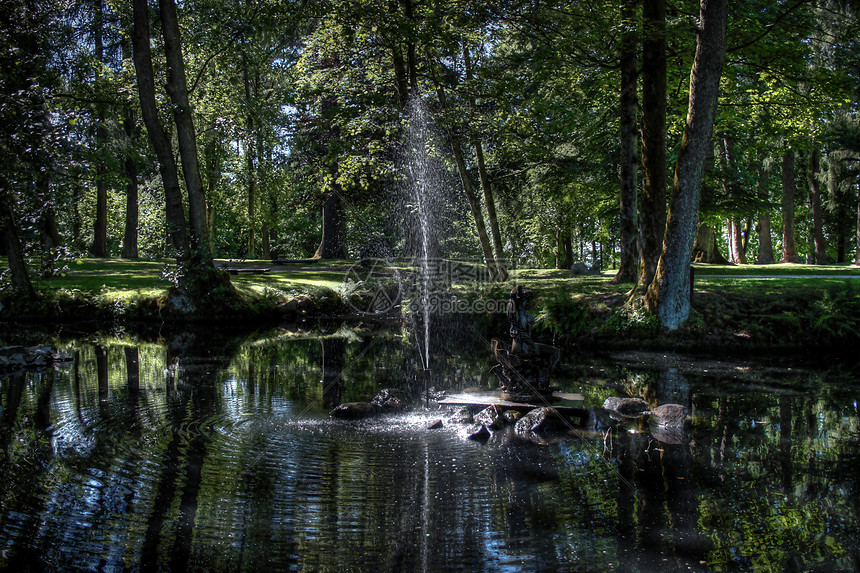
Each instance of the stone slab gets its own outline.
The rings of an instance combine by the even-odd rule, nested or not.
[[[584,396],[576,393],[557,392],[553,394],[554,399],[547,404],[537,400],[532,403],[515,402],[501,399],[499,391],[488,391],[486,392],[476,392],[452,394],[439,401],[439,405],[454,406],[485,406],[496,405],[517,410],[529,410],[548,405],[562,412],[574,413],[583,410]]]

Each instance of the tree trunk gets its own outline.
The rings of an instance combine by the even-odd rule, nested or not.
[[[107,170],[103,157],[98,157],[96,168],[96,212],[94,224],[94,237],[90,252],[94,257],[107,257]],[[94,45],[95,57],[98,62],[104,63],[103,33],[103,5],[101,0],[96,0],[94,6],[95,10],[94,17]],[[98,104],[95,118],[96,126],[96,144],[99,155],[105,152],[105,145],[107,137],[105,126],[105,113],[102,104]],[[100,72],[97,72],[96,77],[100,77]]]
[[[28,272],[11,205],[11,199],[7,190],[0,188],[0,243],[2,243],[2,249],[6,254],[9,266],[12,286],[15,291],[27,298],[32,298],[35,294]]]
[[[636,50],[637,34],[635,21],[636,7],[636,0],[623,0],[621,8],[621,18],[624,31],[621,38],[620,57],[621,84],[620,89],[620,226],[621,258],[618,271],[612,281],[614,283],[635,283],[638,276],[639,250],[638,245],[637,202],[637,164],[638,160],[637,137],[637,120],[638,102],[637,91]]]
[[[130,154],[125,157],[124,162],[125,172],[127,180],[126,187],[126,215],[122,254],[123,259],[137,259],[139,255],[138,246],[139,209],[138,198],[138,178],[137,163],[134,157]]]
[[[642,133],[643,187],[641,209],[641,256],[638,287],[641,293],[646,292],[654,278],[663,243],[666,226],[666,182],[667,178],[666,153],[666,69],[665,0],[643,0],[644,33],[642,72],[642,106],[643,110]]]
[[[716,240],[716,234],[712,228],[708,225],[703,223],[698,228],[695,237],[692,253],[692,261],[697,263],[720,264],[725,265],[729,262],[719,251]]]
[[[795,236],[795,167],[795,153],[787,148],[783,156],[782,171],[782,187],[783,191],[782,204],[783,239],[783,249],[781,263],[795,263],[799,262],[796,249]]]
[[[151,143],[158,159],[160,174],[165,193],[166,215],[168,229],[173,245],[177,250],[177,259],[181,262],[187,260],[189,253],[187,227],[178,175],[178,169],[175,161],[171,142],[158,117],[150,41],[150,26],[147,0],[133,0],[133,55],[142,116]]]
[[[688,318],[690,310],[690,259],[697,226],[702,178],[715,116],[719,92],[719,84],[726,48],[727,8],[728,0],[701,0],[697,47],[691,73],[687,121],[675,170],[675,175],[663,252],[660,258],[655,278],[650,287],[646,299],[650,310],[656,313],[664,327],[674,331]]]
[[[321,240],[314,257],[323,259],[346,258],[344,219],[342,209],[342,200],[338,185],[333,182],[334,188],[325,201],[322,212],[322,233]]]
[[[759,222],[756,229],[759,239],[759,244],[757,260],[757,264],[773,264],[775,261],[773,251],[771,232],[770,211],[766,206],[760,215]],[[768,203],[769,193],[767,182],[767,175],[763,165],[759,165],[758,190],[759,197],[767,204]]]
[[[860,176],[858,176],[857,211],[857,222],[856,226],[855,247],[855,256],[854,265],[860,265]]]
[[[256,140],[254,133],[254,118],[250,111],[252,94],[251,83],[248,68],[247,58],[243,54],[243,76],[246,105],[249,111],[246,116],[246,123],[247,137],[245,153],[248,186],[247,187],[248,237],[247,253],[250,258],[254,258],[256,241],[255,230],[256,182],[255,159],[254,155]]]
[[[503,281],[507,280],[508,275],[495,205],[494,196],[485,163],[482,143],[474,129],[470,129],[475,151],[476,162],[487,211],[487,217],[493,242],[495,262],[497,273],[496,280]],[[464,63],[467,81],[471,82],[473,78],[468,47],[464,47]],[[470,96],[470,103],[473,113],[477,108],[475,98]]]
[[[818,179],[818,175],[820,164],[820,153],[818,149],[814,149],[810,155],[807,176],[810,192],[812,205],[813,225],[813,239],[815,251],[815,264],[819,265],[823,265],[827,263],[826,247],[823,230],[823,219],[820,184]]]
[[[161,21],[168,75],[166,88],[171,100],[181,163],[187,190],[191,247],[195,262],[203,268],[214,268],[208,237],[206,204],[204,191],[200,174],[195,131],[193,123],[192,112],[188,97],[187,86],[175,0],[159,0],[159,12]]]
[[[736,264],[746,264],[742,242],[742,237],[739,218],[736,214],[731,214],[727,221],[727,225],[729,244],[729,262]],[[731,179],[732,160],[730,152],[729,134],[723,133],[720,139],[719,151],[720,159],[722,166],[721,184],[725,195],[731,205],[733,194]]]
[[[127,138],[127,144],[130,148],[125,155],[124,162],[125,175],[127,180],[126,187],[126,212],[122,253],[122,257],[126,259],[137,259],[139,255],[138,244],[139,210],[138,183],[138,169],[136,160],[131,150],[134,138],[136,119],[130,106],[126,106],[123,119],[124,130]],[[123,59],[127,60],[130,56],[130,47],[127,40],[122,40]]]
[[[101,162],[96,169],[96,213],[94,223],[94,237],[90,252],[95,257],[107,257],[107,187],[106,183],[107,171]],[[96,121],[104,121],[103,116]],[[103,131],[103,128],[99,128],[98,131]]]
[[[495,259],[486,228],[481,205],[468,172],[459,140],[453,130],[448,129],[448,137],[464,192],[467,197],[475,224],[483,254],[485,258],[489,273],[493,280],[497,280],[498,276]],[[437,83],[436,89],[440,104],[443,109],[447,109],[447,99],[441,86]]]
[[[573,264],[573,257],[572,238],[570,230],[566,229],[562,234],[563,267],[564,269],[569,270]]]

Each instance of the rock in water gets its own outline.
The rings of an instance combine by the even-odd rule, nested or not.
[[[547,407],[540,407],[534,409],[520,419],[515,426],[515,430],[517,434],[527,434],[531,432],[551,431],[552,430],[561,429],[565,427],[564,420],[555,408]]]
[[[466,434],[468,439],[478,441],[485,441],[489,439],[491,435],[491,433],[484,425],[480,424],[476,424],[469,428]]]
[[[489,430],[493,431],[501,429],[505,425],[505,421],[502,415],[502,411],[500,407],[496,405],[492,405],[477,413],[474,417],[474,423],[481,424]]]
[[[408,400],[406,394],[402,391],[392,388],[388,388],[380,391],[373,399],[371,403],[383,412],[399,412],[406,409]]]
[[[438,429],[443,427],[443,423],[441,419],[437,420],[435,420],[435,421],[428,425],[427,429]]]
[[[507,424],[514,424],[518,421],[523,417],[522,413],[516,410],[505,410],[502,415],[503,418]]]
[[[457,410],[450,415],[448,419],[450,423],[461,424],[471,424],[473,421],[473,416],[467,408],[462,408]]]
[[[613,396],[608,398],[604,401],[603,408],[617,413],[622,416],[629,417],[638,417],[648,410],[648,404],[643,400],[638,398],[622,397],[617,397]]]
[[[658,425],[669,426],[682,426],[687,421],[688,411],[685,406],[678,404],[663,404],[650,412],[649,422]]]
[[[335,418],[346,419],[357,419],[366,418],[375,415],[379,409],[369,402],[352,402],[340,404],[331,411],[330,415]]]

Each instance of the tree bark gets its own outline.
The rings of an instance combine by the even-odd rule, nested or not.
[[[334,188],[329,194],[322,209],[322,234],[320,243],[313,258],[331,259],[336,258],[346,258],[345,234],[341,195],[339,186],[333,182]]]
[[[656,313],[664,327],[674,331],[688,318],[690,310],[690,259],[697,226],[702,177],[715,117],[719,91],[719,84],[726,48],[727,8],[728,0],[701,0],[697,47],[691,71],[688,111],[686,124],[676,167],[664,247],[658,265],[656,276],[649,289],[646,298],[650,310]]]
[[[247,191],[248,233],[248,242],[247,249],[249,257],[254,258],[256,238],[255,234],[256,180],[255,156],[254,118],[250,110],[251,106],[252,89],[246,56],[243,55],[243,78],[245,94],[245,104],[248,110],[246,117],[247,140],[245,154],[246,158],[247,182],[248,180]]]
[[[159,0],[159,12],[161,21],[168,75],[166,88],[171,100],[182,169],[186,185],[188,200],[190,246],[196,263],[206,268],[214,268],[208,237],[206,201],[199,166],[195,129],[193,123],[192,110],[188,99],[187,86],[175,0]]]
[[[642,71],[642,105],[643,111],[642,134],[643,184],[641,208],[641,256],[638,285],[640,292],[646,292],[654,278],[663,243],[666,226],[666,185],[667,177],[666,154],[666,25],[665,0],[643,0],[644,33]]]
[[[736,214],[731,214],[727,220],[728,240],[729,246],[729,262],[736,264],[746,264],[742,241],[742,236],[739,218]],[[730,152],[729,134],[723,133],[720,138],[719,153],[722,169],[721,183],[723,188],[723,191],[730,204],[733,197],[733,192],[730,171],[732,168],[732,160]]]
[[[704,223],[698,226],[694,242],[692,254],[692,261],[698,263],[720,264],[725,265],[729,262],[719,251],[716,240],[716,234],[712,228],[708,225]]]
[[[35,297],[35,292],[29,277],[21,243],[18,234],[17,227],[11,206],[11,198],[6,190],[0,187],[0,243],[2,243],[2,249],[6,254],[9,266],[12,286],[15,291],[28,298]]]
[[[98,156],[96,168],[96,213],[94,223],[94,237],[90,252],[94,257],[107,257],[107,170],[103,158]],[[103,4],[101,0],[95,0],[94,7],[94,53],[96,60],[100,63],[104,63],[103,31]],[[96,145],[99,155],[105,152],[105,144],[107,137],[105,126],[105,113],[102,104],[97,104],[97,109],[95,117],[96,127]],[[102,74],[99,70],[96,74],[96,80]]]
[[[820,184],[818,178],[818,174],[820,166],[820,153],[818,149],[814,149],[810,154],[807,175],[811,198],[812,205],[813,227],[813,238],[815,253],[815,264],[819,265],[823,265],[827,263],[826,245],[823,230],[823,217]]]
[[[857,211],[857,222],[856,226],[855,247],[855,256],[854,265],[860,265],[860,176],[858,176]]]
[[[508,276],[500,230],[496,211],[494,195],[489,176],[486,168],[482,144],[475,130],[470,129],[474,147],[480,182],[486,206],[487,216],[493,242],[495,262],[497,273],[496,279],[500,281],[506,281]],[[464,63],[467,81],[471,82],[473,78],[468,47],[464,47]],[[474,96],[470,96],[470,105],[474,113],[477,107]]]
[[[478,234],[479,240],[489,273],[493,280],[497,280],[499,275],[496,266],[496,262],[487,232],[479,197],[475,191],[472,181],[467,169],[461,145],[457,135],[449,128],[447,132],[449,141],[464,191],[467,197]],[[437,83],[436,88],[439,101],[442,108],[447,109],[447,100],[443,88]]]
[[[795,263],[799,262],[796,249],[795,234],[795,153],[791,149],[786,149],[783,156],[782,169],[782,187],[783,191],[782,206],[783,240],[781,263]]]
[[[150,41],[150,27],[147,0],[133,0],[133,55],[142,116],[149,138],[157,157],[160,174],[165,193],[166,215],[168,231],[180,262],[187,260],[189,253],[187,227],[178,175],[178,168],[175,161],[171,141],[158,117]]]
[[[618,271],[612,281],[614,283],[635,283],[638,276],[639,250],[638,238],[639,232],[637,221],[637,192],[638,184],[637,166],[638,160],[637,137],[637,116],[638,108],[636,59],[636,48],[637,36],[635,18],[636,0],[623,0],[621,8],[621,18],[624,31],[621,38],[620,57],[620,72],[621,76],[620,95],[620,229],[621,257]]]
[[[131,150],[134,139],[136,123],[135,115],[130,106],[126,106],[123,118],[123,124],[129,148],[124,157],[124,168],[127,181],[126,186],[126,199],[125,222],[122,253],[123,259],[137,259],[139,255],[138,244],[139,211],[138,172],[137,162]],[[129,59],[131,50],[127,39],[122,39],[123,60]]]

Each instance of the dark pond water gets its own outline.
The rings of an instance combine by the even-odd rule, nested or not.
[[[722,571],[857,570],[860,566],[859,423],[857,381],[848,368],[816,369],[755,362],[697,362],[673,355],[623,355],[589,359],[568,355],[556,381],[567,390],[584,392],[587,406],[599,406],[608,395],[634,393],[654,404],[677,401],[690,407],[692,420],[687,431],[666,435],[638,425],[617,425],[596,410],[580,426],[536,444],[502,431],[483,444],[464,439],[460,426],[426,429],[445,412],[421,407],[425,382],[409,333],[363,334],[343,329],[320,339],[283,331],[260,339],[238,339],[213,333],[176,335],[155,344],[95,338],[67,343],[73,362],[49,371],[21,373],[0,379],[0,568],[80,570],[429,570]],[[480,336],[435,347],[430,382],[438,388],[456,389],[488,383],[489,352]],[[369,421],[330,420],[328,409],[341,401],[366,400],[387,386],[403,389],[415,397],[417,408],[410,413]]]

